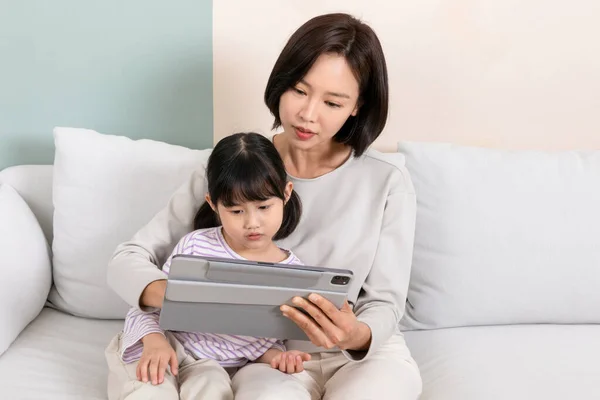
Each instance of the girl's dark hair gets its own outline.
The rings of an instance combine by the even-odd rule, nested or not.
[[[208,184],[208,192],[212,202],[216,205],[220,203],[227,207],[248,201],[263,201],[273,197],[279,198],[285,201],[285,189],[288,179],[284,164],[273,143],[265,137],[257,133],[250,132],[233,134],[220,140],[214,148],[208,160],[206,171],[206,177]],[[282,225],[273,238],[275,240],[283,239],[291,234],[298,225],[301,215],[301,200],[293,190],[291,195],[284,207]],[[200,229],[219,226],[220,222],[217,215],[206,201],[198,211],[194,219],[194,229]]]
[[[276,62],[269,78],[264,95],[265,102],[274,117],[273,129],[280,127],[279,103],[281,96],[300,81],[308,72],[319,56],[325,53],[336,54],[345,58],[359,84],[358,112],[356,116],[351,116],[333,138],[337,142],[351,145],[357,158],[375,141],[385,127],[388,111],[388,77],[385,57],[378,37],[370,27],[348,14],[335,13],[314,17],[301,26],[290,38]]]

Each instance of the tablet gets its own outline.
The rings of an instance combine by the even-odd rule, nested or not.
[[[296,296],[307,298],[310,293],[316,293],[330,300],[336,307],[341,308],[346,300],[353,276],[352,272],[348,270],[322,268],[316,267],[186,255],[177,255],[172,258],[159,324],[163,330],[199,332],[297,340],[308,340],[306,334],[294,323],[282,315],[279,307],[284,304],[294,307],[290,300]]]

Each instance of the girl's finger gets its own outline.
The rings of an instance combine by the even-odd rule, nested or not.
[[[159,362],[157,380],[158,384],[162,384],[164,380],[164,377],[165,371],[168,365],[168,360],[165,358],[161,358]]]
[[[299,355],[297,356],[296,357],[296,372],[301,372],[304,370],[303,365],[303,361],[301,356]]]
[[[171,372],[175,377],[178,373],[178,362],[177,357],[175,352],[172,352],[170,359],[170,364]]]
[[[150,361],[150,365],[149,368],[151,381],[153,385],[157,385],[158,365],[158,361],[156,357],[155,357]]]
[[[139,365],[141,376],[141,381],[145,383],[148,382],[148,363],[146,358],[142,358],[139,363]]]
[[[140,362],[138,362],[138,364],[136,368],[136,377],[138,381],[141,381],[140,364]]]
[[[279,363],[278,368],[281,372],[285,373],[287,369],[286,366],[286,359],[285,355],[281,355],[279,359]]]
[[[288,374],[292,374],[294,373],[296,368],[295,361],[295,357],[291,354],[290,354],[286,357],[287,359],[287,363],[286,361],[287,367],[287,372]]]

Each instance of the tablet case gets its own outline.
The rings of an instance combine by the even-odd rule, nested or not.
[[[296,296],[307,298],[310,293],[316,293],[330,300],[336,307],[341,308],[347,297],[347,293],[352,281],[352,271],[304,266],[196,256],[181,255],[173,257],[168,278],[167,287],[159,322],[162,329],[176,331],[203,332],[298,340],[308,340],[306,334],[294,323],[283,316],[279,308],[283,303],[292,306],[291,299]]]

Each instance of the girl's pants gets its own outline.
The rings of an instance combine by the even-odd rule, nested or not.
[[[110,400],[123,399],[180,399],[239,400],[376,400],[417,400],[421,392],[422,383],[418,368],[411,356],[402,335],[394,335],[366,360],[358,362],[350,361],[340,352],[312,353],[312,360],[304,363],[305,372],[295,374],[285,374],[265,364],[256,363],[248,364],[237,371],[230,369],[226,370],[213,360],[196,360],[185,352],[182,345],[167,331],[167,337],[177,353],[179,364],[179,375],[175,378],[167,368],[163,384],[155,386],[138,381],[136,377],[137,362],[128,364],[123,363],[118,354],[120,334],[113,338],[105,353],[109,368],[108,393]]]

